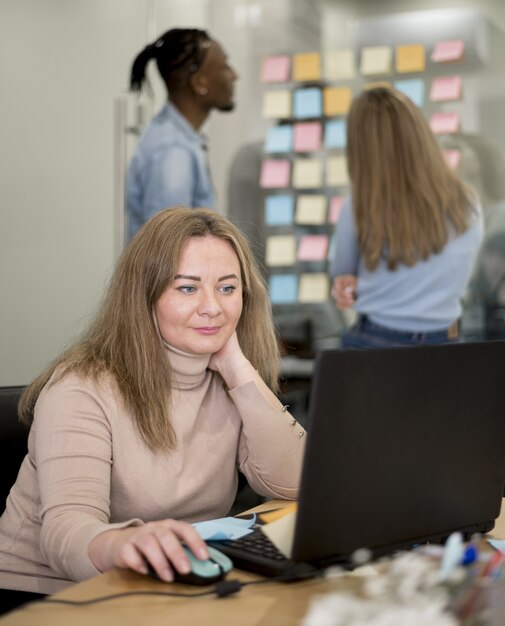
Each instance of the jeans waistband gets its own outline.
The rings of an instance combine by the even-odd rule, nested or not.
[[[371,321],[366,314],[359,314],[356,324],[359,329],[363,330],[376,328],[382,332],[394,337],[394,336],[416,341],[422,341],[428,338],[435,339],[454,340],[459,337],[459,325],[458,321],[454,322],[449,328],[437,331],[419,332],[403,331],[391,329]]]

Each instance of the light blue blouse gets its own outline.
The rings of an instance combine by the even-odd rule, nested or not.
[[[482,238],[483,230],[482,210],[478,204],[473,208],[470,226],[463,234],[451,237],[442,252],[432,255],[425,261],[420,261],[411,267],[400,265],[395,271],[388,270],[386,262],[381,261],[375,270],[370,271],[366,268],[358,247],[351,198],[347,198],[343,205],[336,229],[335,251],[330,263],[329,271],[332,279],[339,275],[350,274],[357,276],[357,298],[354,307],[358,313],[367,315],[372,322],[394,330],[417,332],[431,332],[448,328],[462,314],[462,300]]]

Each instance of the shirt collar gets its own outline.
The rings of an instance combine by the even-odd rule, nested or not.
[[[196,142],[201,145],[203,149],[207,150],[207,144],[208,140],[205,134],[194,129],[178,108],[173,105],[169,100],[163,109],[165,114],[170,117],[173,122],[186,136],[189,139]]]

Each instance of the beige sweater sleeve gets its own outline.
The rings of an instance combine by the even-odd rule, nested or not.
[[[298,494],[305,442],[305,430],[277,400],[277,406],[273,406],[270,391],[268,399],[253,381],[230,391],[230,395],[238,410],[242,421],[242,430],[238,454],[239,467],[246,477],[251,487],[258,493],[265,496],[289,499],[296,499]]]
[[[42,393],[37,404],[34,423],[36,459],[41,501],[40,511],[42,526],[40,547],[50,566],[58,573],[71,580],[83,580],[99,573],[88,557],[88,545],[96,535],[109,529],[143,524],[141,520],[133,519],[117,524],[109,524],[110,506],[110,479],[112,460],[111,432],[107,414],[108,409],[99,388],[70,376]]]

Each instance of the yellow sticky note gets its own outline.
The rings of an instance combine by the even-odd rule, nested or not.
[[[336,187],[345,186],[349,184],[349,180],[347,166],[347,160],[345,156],[339,154],[339,156],[328,157],[326,164],[326,180],[327,186]]]
[[[375,46],[363,48],[361,54],[361,63],[360,70],[363,75],[368,75],[387,74],[391,72],[392,50],[390,46]]]
[[[277,119],[288,118],[291,116],[292,108],[292,95],[290,90],[272,90],[264,93],[263,97],[262,112],[263,117],[269,119]]]
[[[299,302],[325,302],[328,300],[329,290],[329,281],[327,273],[307,273],[300,276],[299,291],[298,298]]]
[[[342,50],[329,51],[324,54],[324,77],[328,80],[349,80],[354,78],[356,73],[355,62],[355,52],[351,49],[340,49]]]
[[[385,81],[376,81],[365,84],[363,87],[364,91],[365,90],[383,87],[384,88],[391,88],[392,86],[391,82]]]
[[[346,115],[348,113],[352,100],[352,90],[348,87],[326,87],[323,92],[324,104],[324,112],[326,116]]]
[[[270,266],[286,266],[293,265],[296,260],[296,238],[291,235],[278,235],[268,237],[266,241],[266,264]]]
[[[317,194],[310,195],[302,194],[298,196],[296,208],[295,222],[299,224],[315,225],[324,224],[326,220],[326,210],[327,200],[325,196]]]
[[[306,81],[319,80],[321,77],[321,63],[320,54],[316,52],[309,53],[295,54],[293,60],[293,80],[298,81]]]
[[[321,187],[323,182],[323,166],[321,159],[311,158],[306,159],[295,159],[293,166],[292,185],[295,189],[308,189]]]
[[[425,47],[420,44],[411,44],[409,45],[401,45],[396,47],[396,70],[400,73],[421,72],[425,71],[426,63],[425,56]]]

